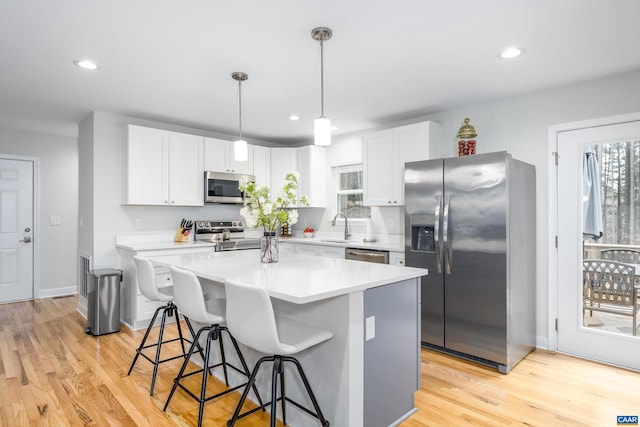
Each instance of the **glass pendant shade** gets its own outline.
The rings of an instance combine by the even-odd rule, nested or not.
[[[235,141],[234,142],[234,160],[237,161],[247,161],[248,159],[248,148],[247,141],[240,139]]]
[[[316,119],[314,123],[314,145],[321,146],[329,146],[331,143],[331,128],[330,119],[325,117],[321,117]]]

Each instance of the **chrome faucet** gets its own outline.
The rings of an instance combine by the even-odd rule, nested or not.
[[[344,240],[346,241],[351,234],[349,233],[348,226],[348,218],[346,214],[342,212],[338,212],[334,217],[332,221],[331,220],[331,225],[334,226],[336,225],[336,220],[340,215],[344,217],[345,223]]]

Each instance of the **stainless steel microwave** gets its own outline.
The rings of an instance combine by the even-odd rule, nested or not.
[[[254,181],[255,177],[251,175],[227,173],[214,172],[206,171],[204,178],[204,188],[205,192],[204,199],[204,203],[231,204],[243,204],[246,195],[238,189],[240,181],[243,177],[247,176],[250,181]]]

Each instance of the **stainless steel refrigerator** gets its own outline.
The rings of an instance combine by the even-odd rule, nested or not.
[[[405,265],[428,268],[428,275],[422,278],[421,337],[423,345],[493,366],[503,373],[507,373],[535,347],[535,251],[536,247],[535,212],[535,171],[533,166],[514,159],[506,152],[492,153],[405,163]]]

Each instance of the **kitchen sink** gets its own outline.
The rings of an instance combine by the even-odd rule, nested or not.
[[[358,240],[354,240],[336,239],[320,239],[321,242],[334,243],[344,243],[355,242]]]

